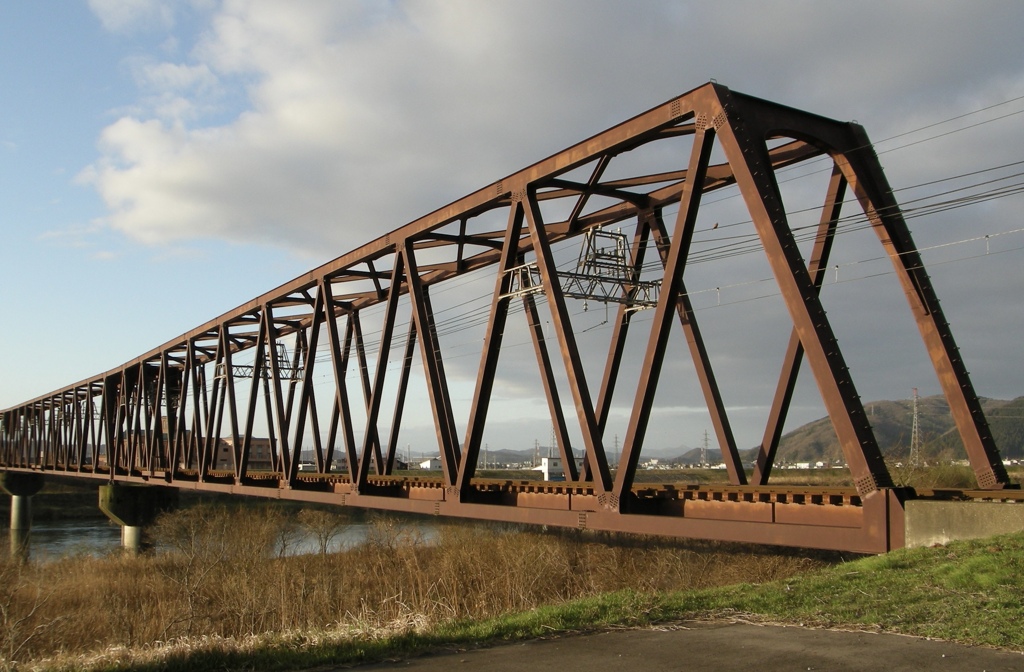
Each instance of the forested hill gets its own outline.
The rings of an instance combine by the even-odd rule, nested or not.
[[[942,395],[937,395],[918,399],[918,417],[922,458],[927,459],[961,459],[966,457],[947,404]],[[888,457],[899,459],[908,456],[912,430],[913,402],[909,400],[866,402],[865,409],[882,452]],[[842,461],[842,456],[835,433],[828,418],[822,418],[785,434],[782,439],[777,460],[788,462]],[[997,445],[1004,459],[1021,459],[1024,455],[1024,396],[1010,401],[982,398],[981,402]]]

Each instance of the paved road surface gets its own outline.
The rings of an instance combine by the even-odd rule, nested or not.
[[[1024,654],[886,634],[809,630],[803,628],[730,623],[691,623],[671,629],[657,630],[618,630],[583,636],[560,637],[468,651],[435,654],[413,659],[366,666],[358,670],[406,670],[420,672],[506,672],[524,670],[571,672],[593,672],[604,669],[650,672],[697,670],[724,672],[828,671],[833,672],[892,672],[925,670],[939,672],[991,672],[1024,671]]]

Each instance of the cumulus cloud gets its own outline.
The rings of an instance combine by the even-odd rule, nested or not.
[[[879,113],[876,106],[920,108],[920,100],[961,110],[963,97],[984,98],[986,83],[1007,76],[1007,61],[983,53],[997,38],[975,39],[982,30],[1007,31],[1013,22],[986,22],[964,4],[927,12],[881,5],[837,8],[799,2],[776,4],[770,12],[757,12],[742,3],[721,6],[650,3],[642,13],[616,3],[470,3],[464,2],[334,3],[225,2],[210,9],[205,30],[185,62],[147,62],[136,68],[144,92],[142,113],[117,120],[102,133],[100,158],[82,174],[107,202],[113,227],[149,243],[203,237],[281,245],[308,252],[330,247],[341,252],[585,136],[713,77],[738,89],[842,117],[873,115],[882,134],[903,119]],[[113,31],[145,21],[169,26],[174,16],[165,4],[140,0],[93,0],[93,9]],[[897,40],[867,26],[880,17],[920,27]],[[952,92],[944,85],[950,76],[961,84]],[[978,59],[993,69],[978,74]],[[233,91],[239,96],[233,109],[227,101]]]
[[[423,0],[371,3],[230,1],[200,6],[202,32],[185,56],[169,61],[149,53],[133,67],[140,89],[138,109],[111,122],[99,138],[99,156],[78,178],[96,189],[108,206],[108,226],[151,245],[206,238],[284,247],[325,261],[526,165],[712,78],[737,90],[834,117],[858,119],[876,140],[1007,99],[1024,86],[1019,26],[1024,22],[1024,5],[1004,3],[982,12],[969,2],[823,4],[818,2],[734,3],[494,2]],[[894,186],[907,186],[1011,159],[1022,138],[1017,124],[983,136],[951,135],[925,154],[908,151],[882,155]],[[774,386],[777,362],[738,356],[737,324],[748,330],[781,316],[774,328],[780,353],[789,329],[779,301],[746,303],[710,328],[721,379]],[[170,4],[140,0],[91,0],[90,5],[109,30],[170,29],[176,20]],[[694,271],[692,290],[767,278],[766,264],[742,259],[728,268],[727,282]],[[844,350],[871,353],[877,327],[868,314],[842,322]],[[913,386],[895,349],[853,357],[889,362],[887,384],[863,393],[870,395]],[[758,387],[733,384],[732,403],[757,408]],[[845,258],[837,251],[837,263],[855,262],[873,244],[869,233]],[[923,238],[961,229],[962,221],[937,220]],[[905,310],[896,293],[881,310]]]
[[[153,30],[170,28],[174,23],[174,12],[171,3],[164,0],[89,0],[89,7],[100,20],[106,29],[113,32],[128,32],[134,30]]]

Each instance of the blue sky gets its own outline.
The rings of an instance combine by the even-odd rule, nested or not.
[[[0,409],[110,369],[384,232],[712,78],[736,90],[863,125],[876,143],[893,187],[907,187],[1024,160],[1023,4],[1012,2],[643,2],[273,2],[118,0],[0,2],[0,335]],[[1011,196],[910,222],[980,394],[1007,399],[1024,394],[1022,345],[1024,273],[1021,196]],[[833,318],[844,328],[841,344],[860,356],[866,376],[856,376],[863,398],[907,398],[915,385],[925,395],[939,392],[916,337],[879,335],[880,326],[901,321],[902,296]],[[765,402],[733,396],[741,445],[751,445]],[[731,356],[722,360],[722,375],[736,379],[778,363]],[[853,252],[835,278],[845,280],[867,268],[868,250]],[[891,296],[866,278],[847,287],[850,294]],[[901,202],[943,190],[934,185],[898,194]],[[798,420],[821,416],[820,407],[808,400]],[[697,423],[684,439],[694,446],[706,426]],[[728,352],[729,318],[715,332]],[[1005,177],[1013,167],[986,174]]]

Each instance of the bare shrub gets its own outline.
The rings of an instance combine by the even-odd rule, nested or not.
[[[822,563],[793,553],[702,542],[683,542],[574,531],[549,532],[505,526],[441,524],[427,542],[418,525],[409,525],[394,517],[374,517],[365,543],[329,553],[318,536],[319,552],[298,556],[285,554],[300,527],[318,525],[326,536],[336,522],[282,508],[197,506],[163,516],[152,529],[159,550],[143,556],[73,557],[42,565],[4,565],[0,577],[0,642],[7,660],[27,660],[59,652],[74,654],[118,645],[133,646],[197,636],[243,638],[264,633],[383,628],[496,615],[625,588],[649,592],[778,579]]]
[[[14,670],[19,662],[32,653],[35,640],[40,639],[60,621],[61,617],[46,613],[45,607],[55,592],[50,587],[46,588],[27,571],[20,559],[6,558],[0,561],[0,670]]]
[[[339,514],[321,509],[302,509],[298,515],[298,523],[315,538],[321,555],[327,554],[334,539],[348,527],[349,521],[347,517]]]

